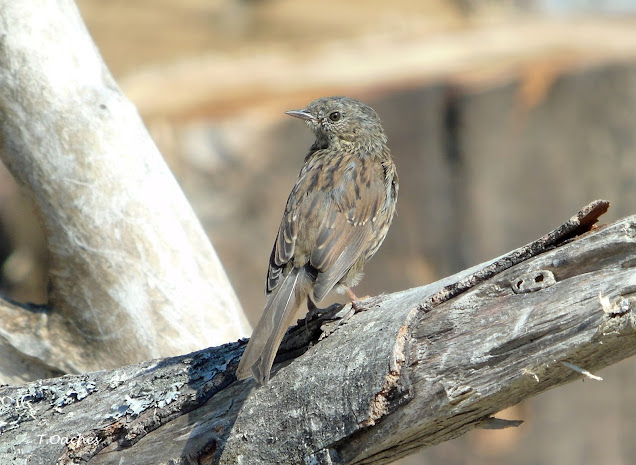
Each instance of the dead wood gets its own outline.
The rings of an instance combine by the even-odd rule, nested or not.
[[[173,358],[157,360],[109,371],[67,376],[0,390],[2,433],[1,463],[74,463],[80,459],[92,464],[233,463],[267,463],[384,464],[428,446],[451,439],[477,427],[497,428],[516,424],[493,419],[498,411],[548,389],[586,376],[636,353],[636,335],[633,309],[636,286],[636,215],[585,233],[607,207],[607,202],[596,201],[558,229],[526,247],[433,284],[366,300],[367,310],[341,320],[350,307],[335,307],[331,312],[290,329],[281,348],[271,383],[258,388],[252,380],[237,382],[233,376],[245,341]],[[326,324],[329,334],[321,339]]]

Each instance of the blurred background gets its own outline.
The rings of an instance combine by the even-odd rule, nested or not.
[[[376,0],[303,2],[288,0],[78,0],[79,8],[106,62],[124,92],[136,104],[151,133],[208,232],[252,323],[256,323],[264,302],[263,289],[267,262],[285,202],[313,137],[305,125],[284,115],[285,110],[301,108],[319,96],[346,95],[365,101],[380,113],[401,179],[398,215],[383,247],[368,267],[357,295],[372,295],[423,285],[527,243],[562,223],[592,199],[610,199],[611,211],[601,219],[606,223],[636,212],[636,1],[535,0],[498,2],[483,0]],[[521,427],[503,431],[477,431],[396,462],[401,465],[574,464],[627,465],[635,461],[636,360],[629,360],[601,372],[605,382],[579,381],[502,412],[501,417],[526,421]],[[19,301],[45,302],[46,248],[36,217],[5,170],[0,167],[0,290]]]

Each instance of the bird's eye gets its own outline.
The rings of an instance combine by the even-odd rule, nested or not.
[[[329,118],[332,122],[336,122],[340,120],[341,118],[341,113],[337,111],[336,111],[329,113]]]

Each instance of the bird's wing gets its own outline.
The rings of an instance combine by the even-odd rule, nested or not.
[[[315,220],[322,208],[321,202],[323,199],[316,183],[318,170],[313,164],[306,164],[301,171],[298,179],[288,198],[284,213],[270,257],[266,283],[266,294],[270,294],[279,283],[286,265],[294,258],[300,225],[303,225],[303,234],[310,230],[307,225],[309,221]]]
[[[302,267],[308,262],[311,251],[314,247],[319,229],[324,220],[325,215],[330,209],[331,200],[329,194],[317,187],[316,183],[312,181],[312,176],[305,176],[302,172],[288,199],[286,207],[271,254],[267,276],[266,289],[266,294],[270,294],[279,283],[287,264],[291,262],[297,267]]]
[[[297,268],[309,263],[318,273],[314,290],[315,301],[321,300],[361,257],[365,256],[371,244],[376,242],[374,236],[378,228],[375,224],[381,209],[385,208],[386,190],[384,168],[370,159],[360,158],[351,154],[340,154],[336,157],[316,157],[305,165],[289,197],[270,259],[266,291],[271,292],[279,282],[285,267],[291,260]]]
[[[370,246],[375,240],[374,236],[378,230],[376,222],[380,209],[384,207],[385,190],[379,177],[370,183],[349,181],[336,188],[330,207],[324,218],[317,235],[315,244],[310,257],[310,264],[319,271],[313,293],[316,301],[322,300],[360,258],[365,259]]]

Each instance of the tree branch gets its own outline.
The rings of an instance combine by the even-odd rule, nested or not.
[[[271,382],[260,388],[251,380],[237,383],[233,374],[245,342],[234,343],[184,356],[150,362],[111,371],[54,379],[0,390],[3,443],[14,447],[0,451],[1,463],[16,463],[29,457],[26,463],[70,463],[81,459],[93,464],[146,463],[269,463],[384,464],[420,449],[458,436],[473,428],[510,426],[508,422],[493,420],[495,412],[546,390],[577,379],[636,353],[636,321],[634,315],[636,284],[636,215],[571,239],[571,233],[582,233],[594,223],[600,211],[587,209],[557,230],[570,232],[546,235],[557,239],[524,258],[521,250],[432,284],[365,301],[367,310],[340,321],[333,313],[348,314],[349,305],[290,329],[282,345]],[[511,264],[456,295],[437,300],[433,297],[505,261]],[[69,445],[60,444],[60,436],[75,438]],[[522,256],[518,264],[508,261],[509,256]]]
[[[249,326],[213,248],[188,203],[147,132],[134,106],[123,96],[105,66],[72,0],[14,2],[10,0],[0,1],[0,157],[32,197],[46,232],[51,260],[49,301],[51,312],[61,317],[48,319],[50,334],[62,334],[69,344],[47,353],[64,352],[64,357],[45,357],[42,362],[63,371],[83,371],[117,366],[154,357],[174,355],[246,335]],[[46,341],[54,349],[57,339]]]

